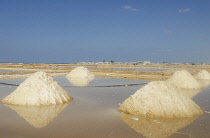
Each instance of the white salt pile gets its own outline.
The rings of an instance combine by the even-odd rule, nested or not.
[[[2,103],[6,104],[19,105],[37,106],[44,105],[50,105],[57,104],[66,103],[72,100],[72,99],[68,93],[50,76],[47,73],[43,72],[37,72],[33,74],[22,83],[20,85],[16,90],[2,100]]]
[[[154,81],[156,82],[151,82],[137,91],[136,93],[132,95],[121,104],[119,110],[120,111],[130,114],[139,115],[143,117],[158,118],[166,118],[185,117],[191,117],[199,115],[203,113],[203,112],[198,105],[193,102],[190,98],[178,91],[177,90],[176,88],[169,84],[163,81]]]
[[[171,84],[179,88],[188,89],[200,89],[201,87],[201,86],[197,80],[187,71],[185,70],[181,70],[183,71],[176,71],[166,82]]]
[[[94,75],[86,68],[81,66],[79,67],[78,67],[72,70],[66,77],[69,78],[86,78],[93,79],[94,77]]]
[[[28,106],[10,105],[6,105],[8,106],[17,112],[17,114],[23,118],[31,125],[36,128],[41,128],[47,125],[52,121],[67,107],[68,103],[64,103],[64,104],[53,105],[43,106]]]
[[[198,72],[195,76],[196,79],[203,80],[210,80],[210,73],[209,72],[205,70],[202,70]]]

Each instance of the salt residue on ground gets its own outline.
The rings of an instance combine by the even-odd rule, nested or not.
[[[205,70],[202,70],[198,72],[195,76],[196,79],[203,80],[210,80],[210,73],[209,72]]]
[[[194,103],[191,99],[177,90],[176,88],[169,84],[163,81],[155,81],[149,83],[145,86],[138,90],[136,93],[132,95],[121,104],[119,110],[120,111],[130,114],[139,115],[143,117],[158,118],[166,118],[185,117],[190,117],[197,116],[203,113],[203,112],[198,105]]]
[[[50,76],[47,73],[43,72],[37,72],[33,74],[22,83],[20,85],[16,90],[2,100],[2,103],[6,104],[19,105],[37,106],[44,105],[49,105],[66,103],[72,100],[72,99],[68,93]]]
[[[200,89],[201,87],[201,86],[197,80],[187,71],[185,70],[180,70],[182,71],[177,71],[167,80],[166,81],[166,82],[171,84],[179,88],[188,89]]]
[[[85,67],[82,66],[78,67],[74,69],[68,74],[67,75],[66,77],[69,78],[86,78],[93,79],[94,77],[94,75]]]

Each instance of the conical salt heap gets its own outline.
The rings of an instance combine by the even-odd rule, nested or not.
[[[85,67],[82,66],[78,67],[72,70],[66,77],[69,78],[86,78],[93,79],[94,77],[94,75]]]
[[[52,121],[67,107],[69,103],[66,103],[62,104],[55,105],[41,106],[28,106],[10,105],[6,105],[16,111],[18,114],[20,116],[26,120],[29,124],[36,128],[41,128],[47,125]]]
[[[121,119],[133,129],[137,132],[143,135],[148,138],[164,138],[168,137],[172,135],[179,130],[192,123],[198,116],[196,117],[175,118],[144,118],[132,115],[121,113],[123,114],[120,114]],[[138,121],[131,119],[133,118],[138,118]]]
[[[120,106],[119,111],[121,111],[129,114],[138,115],[143,117],[156,118],[166,118],[185,117],[190,117],[197,116],[203,113],[203,112],[198,105],[193,102],[190,98],[178,91],[177,90],[176,88],[169,84],[163,81],[155,81],[149,83],[145,86],[140,89],[134,94],[132,95],[123,102]]]
[[[2,100],[2,103],[6,104],[17,105],[33,106],[48,105],[59,104],[66,103],[72,100],[72,99],[68,93],[50,76],[47,73],[43,72],[37,72],[33,74],[22,83],[20,85],[16,90]]]
[[[209,72],[205,70],[202,70],[198,72],[195,76],[196,79],[203,80],[210,80],[210,73]]]
[[[187,71],[185,70],[181,70],[183,71],[177,71],[167,80],[166,81],[166,82],[171,84],[179,88],[186,89],[200,89],[201,87],[201,86],[197,80]]]

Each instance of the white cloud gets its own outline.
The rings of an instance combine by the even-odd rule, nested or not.
[[[122,7],[122,8],[133,11],[141,11],[139,9],[135,8],[131,7],[133,6],[126,5]]]
[[[188,8],[186,9],[179,9],[178,11],[179,13],[183,13],[191,11],[192,10]]]
[[[132,7],[133,6],[126,5],[122,7],[125,9],[131,9]]]

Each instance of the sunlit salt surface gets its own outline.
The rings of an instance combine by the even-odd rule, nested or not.
[[[119,87],[63,87],[74,99],[69,104],[56,106],[30,107],[31,108],[4,105],[0,103],[0,137],[98,137],[120,137],[124,138],[155,137],[164,137],[164,136],[176,138],[185,137],[201,138],[206,137],[210,137],[210,133],[209,129],[210,123],[210,114],[205,113],[199,117],[195,118],[160,119],[147,119],[143,118],[135,119],[139,117],[120,113],[117,110],[120,104],[128,97],[142,87],[140,84],[139,86]],[[97,78],[89,82],[88,86],[98,86],[121,85],[126,84],[147,83],[143,81],[114,79],[103,79]],[[205,111],[210,111],[210,87],[209,87],[193,96],[193,100]],[[17,86],[3,85],[0,84],[0,99],[2,99],[17,88]],[[59,82],[63,86],[73,86],[65,77],[56,77],[55,80]],[[19,84],[25,80],[1,80],[1,82],[15,84]]]

